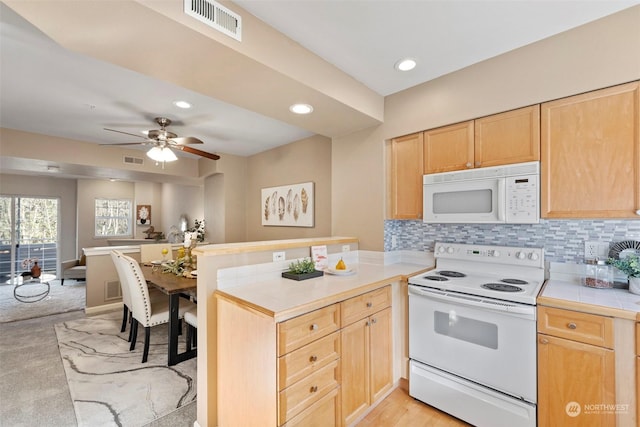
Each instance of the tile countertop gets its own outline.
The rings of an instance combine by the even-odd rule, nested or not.
[[[433,267],[418,264],[400,263],[383,265],[360,263],[349,267],[354,269],[355,274],[346,276],[331,275],[326,273],[321,277],[299,281],[282,278],[266,280],[244,285],[233,286],[215,291],[216,296],[238,302],[253,309],[273,318],[277,323],[297,316],[387,285],[427,270]]]
[[[548,279],[537,299],[538,304],[595,314],[633,320],[640,320],[640,295],[633,294],[626,289],[599,289],[586,287],[574,281],[553,279]]]

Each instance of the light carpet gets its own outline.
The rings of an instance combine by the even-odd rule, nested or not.
[[[60,280],[51,280],[49,294],[39,301],[26,303],[16,300],[14,296],[14,285],[4,284],[0,285],[0,323],[22,320],[85,309],[86,296],[86,283],[83,281],[66,280],[64,286],[60,286]],[[20,290],[28,295],[29,292],[38,293],[45,289],[44,285],[27,285]]]
[[[148,362],[141,364],[144,339],[144,331],[140,328],[135,351],[129,351],[128,332],[120,333],[121,312],[111,312],[103,314],[56,324],[55,329],[66,375],[79,426],[143,426],[187,404],[196,400],[196,358],[188,360],[171,367],[167,367],[167,324],[152,327]],[[184,333],[180,342],[180,351],[184,351]]]

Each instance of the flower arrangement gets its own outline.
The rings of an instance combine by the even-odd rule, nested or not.
[[[617,259],[609,258],[607,262],[615,267],[619,270],[624,273],[629,277],[635,278],[636,277],[640,277],[640,257],[635,254],[630,254],[623,258]]]
[[[22,261],[21,265],[23,269],[27,270],[29,269],[38,262],[38,258],[27,258]]]
[[[205,220],[201,220],[195,219],[194,222],[194,226],[189,228],[187,228],[186,232],[193,233],[190,235],[192,240],[194,237],[194,232],[195,234],[195,238],[198,242],[202,242],[204,241],[205,229]]]

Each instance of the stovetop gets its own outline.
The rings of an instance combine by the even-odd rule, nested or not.
[[[535,305],[537,296],[544,282],[544,253],[542,248],[533,248],[475,245],[443,243],[437,242],[435,248],[436,266],[434,270],[409,278],[409,284],[423,286],[448,291],[480,296],[526,304]]]

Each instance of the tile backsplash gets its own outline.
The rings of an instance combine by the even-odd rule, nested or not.
[[[385,251],[406,250],[433,251],[435,241],[507,246],[544,247],[546,261],[561,262],[584,262],[584,241],[615,242],[626,240],[640,240],[640,220],[541,220],[539,224],[426,224],[418,220],[386,220],[384,234]]]

